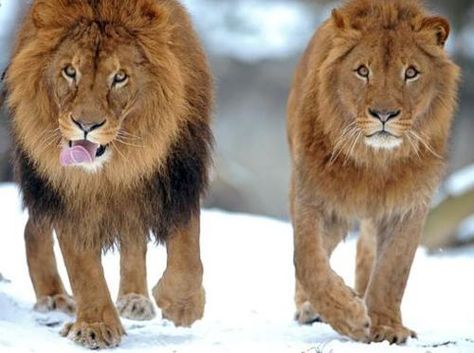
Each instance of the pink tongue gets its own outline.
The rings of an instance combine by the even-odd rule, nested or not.
[[[94,163],[96,154],[99,145],[86,140],[81,140],[72,142],[72,147],[65,146],[61,152],[60,157],[60,161],[62,166],[67,166],[80,164],[85,163]]]

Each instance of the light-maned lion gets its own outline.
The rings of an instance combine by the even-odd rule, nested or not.
[[[443,47],[451,30],[445,18],[429,16],[420,3],[414,0],[352,0],[336,10],[315,34],[297,70],[289,100],[288,113],[289,140],[292,158],[291,209],[294,230],[297,319],[303,323],[313,321],[318,314],[338,332],[361,341],[387,341],[401,343],[416,334],[403,325],[400,307],[410,269],[419,241],[430,201],[443,173],[449,133],[456,103],[459,69],[448,57]],[[355,292],[330,268],[330,253],[347,233],[353,220],[361,220],[361,235],[358,246]]]
[[[189,326],[203,315],[205,298],[202,282],[203,270],[199,250],[200,216],[200,196],[206,188],[212,138],[209,125],[212,102],[212,81],[206,57],[184,8],[176,0],[35,0],[24,20],[6,79],[14,145],[14,165],[29,217],[25,232],[29,268],[40,310],[59,309],[72,312],[77,305],[76,323],[67,325],[62,332],[69,338],[89,348],[113,347],[119,344],[124,331],[106,285],[101,264],[101,251],[115,244],[120,245],[121,263],[121,280],[117,305],[122,316],[135,319],[150,319],[154,314],[147,287],[145,262],[147,241],[151,232],[157,241],[166,243],[168,256],[166,272],[153,290],[153,295],[164,316],[178,325]],[[52,230],[57,234],[71,283],[75,302],[67,295],[57,271],[52,246]]]

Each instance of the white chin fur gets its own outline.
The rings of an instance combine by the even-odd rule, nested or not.
[[[90,174],[94,174],[100,171],[109,159],[110,159],[111,155],[111,150],[110,152],[108,148],[107,150],[101,157],[96,159],[93,163],[85,163],[79,164],[73,167],[79,168],[85,171]]]
[[[394,149],[398,147],[402,144],[402,139],[394,136],[386,135],[374,135],[376,136],[369,137],[365,139],[365,143],[369,146],[376,149],[382,149],[389,150]]]

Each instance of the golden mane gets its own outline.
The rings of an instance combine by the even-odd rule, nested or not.
[[[167,221],[173,223],[180,212],[186,214],[187,210],[199,208],[199,195],[206,188],[211,139],[209,126],[212,103],[212,82],[205,55],[183,8],[177,2],[144,0],[122,2],[115,0],[91,1],[37,0],[31,8],[20,31],[6,80],[16,156],[16,174],[24,188],[26,206],[39,214],[61,214],[66,207],[80,210],[80,214],[87,212],[92,195],[96,199],[119,193],[122,199],[114,202],[127,204],[127,199],[137,192],[144,197],[158,197],[156,205],[159,209],[173,211],[174,216],[167,216]],[[100,51],[121,57],[131,57],[135,51],[138,62],[132,69],[137,70],[136,94],[126,102],[127,108],[113,133],[103,132],[110,139],[117,135],[110,148],[114,154],[98,172],[92,173],[76,168],[64,168],[59,164],[59,146],[65,138],[59,134],[58,123],[68,111],[68,106],[59,101],[57,88],[63,78],[58,76],[62,56],[66,56],[75,50],[77,55],[87,57],[86,45],[77,48],[77,41],[98,41],[97,50],[94,67],[101,61]],[[39,205],[38,195],[30,194],[28,185],[33,179],[54,202],[50,204]],[[85,92],[86,98],[96,102],[93,107],[107,106],[105,88],[98,87],[95,91]],[[188,183],[189,189],[174,196],[173,184],[181,177],[180,183]],[[161,212],[150,210],[150,218]],[[162,227],[156,226],[157,233],[163,233]],[[144,192],[148,188],[155,188],[156,192]],[[114,240],[109,233],[104,239]],[[88,241],[101,241],[95,238]]]
[[[164,316],[179,326],[189,326],[204,315],[205,294],[202,284],[203,273],[199,246],[200,224],[200,198],[207,188],[212,142],[210,123],[213,100],[212,79],[205,54],[184,8],[175,0],[34,0],[21,28],[6,78],[7,102],[11,117],[15,173],[30,218],[24,231],[29,269],[37,299],[36,309],[41,311],[60,310],[70,313],[76,311],[76,322],[63,327],[62,335],[90,349],[116,347],[125,333],[118,315],[134,320],[148,320],[156,315],[149,295],[146,273],[147,242],[151,236],[167,246],[167,269],[153,290],[153,295]],[[108,291],[101,263],[101,252],[114,245],[119,245],[121,259],[119,296],[115,307]],[[67,295],[56,267],[53,246],[53,229],[56,233],[67,269],[74,297]]]
[[[319,315],[340,333],[361,341],[388,341],[394,343],[402,343],[416,334],[402,325],[400,305],[409,271],[431,200],[444,172],[450,131],[456,106],[459,77],[459,69],[451,60],[443,48],[450,31],[448,20],[428,14],[418,1],[404,0],[351,0],[332,12],[332,16],[321,26],[312,39],[297,69],[288,104],[288,135],[292,158],[291,211],[295,234],[296,300],[298,320],[303,323],[310,322]],[[356,286],[357,296],[330,268],[329,258],[336,245],[345,237],[354,219],[361,222],[361,237],[358,245]]]

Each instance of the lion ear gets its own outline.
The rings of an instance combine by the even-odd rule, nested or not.
[[[346,22],[347,22],[345,18],[337,9],[333,9],[332,12],[332,20],[334,24],[335,24],[337,28],[342,29],[346,28]]]
[[[152,23],[163,19],[163,17],[167,15],[167,13],[164,8],[153,2],[147,1],[143,1],[140,5],[140,14],[142,18]]]
[[[127,6],[127,10],[114,15],[124,24],[128,27],[139,33],[145,33],[149,32],[160,33],[158,28],[162,28],[164,30],[169,26],[171,14],[170,15],[169,5],[163,4],[155,0],[137,0],[128,2],[127,4],[121,6]],[[103,9],[104,13],[109,14],[108,10],[105,6]]]
[[[32,13],[33,21],[36,28],[43,28],[58,27],[58,20],[62,17],[57,14],[63,13],[62,1],[41,0],[35,2]]]
[[[127,15],[124,11],[123,17],[121,19],[123,23],[129,23],[130,27],[139,28],[147,27],[151,26],[151,27],[155,26],[159,24],[168,23],[170,15],[169,5],[163,4],[154,0],[137,0],[133,2],[129,2],[126,6],[129,6],[129,12],[134,14],[134,16]]]
[[[90,6],[83,6],[82,1],[77,1],[73,2],[65,0],[37,0],[34,4],[32,10],[32,17],[35,27],[43,29],[51,29],[63,27],[69,25],[79,19],[79,16],[86,17],[92,17]]]
[[[425,18],[422,22],[421,29],[425,31],[430,31],[433,37],[436,41],[436,44],[443,48],[449,36],[450,32],[450,24],[445,18],[436,16],[437,17],[431,17]]]

